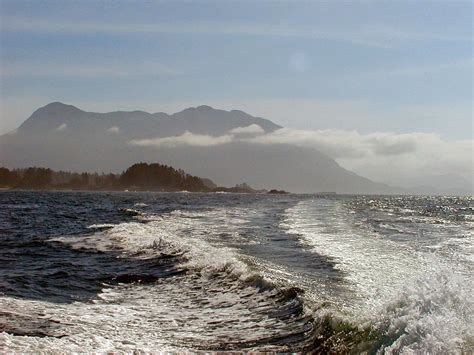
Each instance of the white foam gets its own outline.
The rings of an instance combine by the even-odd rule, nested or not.
[[[372,318],[373,325],[392,341],[387,342],[383,348],[385,353],[431,353],[435,354],[459,352],[464,353],[469,353],[474,343],[474,325],[472,314],[474,307],[471,293],[473,285],[472,280],[461,275],[454,275],[450,269],[441,268],[420,279],[405,285],[398,295],[377,310],[378,316]]]
[[[122,284],[113,287],[106,286],[91,303],[76,302],[68,305],[0,297],[0,303],[4,309],[21,309],[31,315],[38,313],[47,314],[50,319],[59,321],[56,333],[66,335],[61,338],[50,337],[18,336],[2,333],[7,349],[14,352],[44,351],[49,352],[131,352],[136,350],[145,352],[182,351],[192,349],[194,344],[203,344],[211,348],[225,344],[234,344],[237,349],[240,343],[290,334],[304,326],[304,317],[292,319],[269,317],[266,311],[277,310],[273,297],[278,291],[274,289],[260,289],[242,281],[252,275],[231,248],[211,246],[212,233],[223,233],[219,223],[226,224],[229,232],[246,221],[237,210],[211,210],[206,212],[192,212],[176,211],[143,223],[134,222],[118,224],[109,229],[85,236],[72,236],[56,237],[49,240],[67,244],[70,248],[120,252],[128,258],[140,258],[167,253],[184,252],[185,260],[181,266],[192,270],[192,272],[160,280],[150,285]],[[258,350],[281,350],[283,346],[259,345]]]
[[[50,241],[62,242],[75,249],[85,249],[103,251],[121,251],[125,257],[142,257],[147,255],[174,254],[185,251],[187,261],[182,267],[204,270],[212,272],[224,269],[231,271],[239,275],[248,275],[247,268],[244,263],[240,262],[232,249],[221,245],[217,246],[211,245],[210,241],[217,239],[222,232],[222,224],[226,224],[228,233],[238,238],[237,226],[246,221],[235,216],[229,219],[230,211],[222,216],[220,211],[213,210],[205,212],[192,212],[174,211],[163,216],[145,215],[139,217],[140,221],[145,219],[148,223],[133,222],[114,225],[107,225],[110,229],[86,236],[68,236],[51,238]]]
[[[113,288],[105,288],[92,303],[83,303],[77,302],[67,305],[46,302],[0,297],[0,303],[4,309],[20,309],[32,316],[44,314],[58,327],[53,333],[64,337],[15,336],[5,333],[0,334],[6,349],[12,352],[39,352],[44,351],[49,353],[78,352],[128,352],[136,351],[145,352],[188,351],[198,344],[202,347],[213,348],[232,343],[236,349],[242,343],[290,334],[304,325],[304,318],[292,320],[269,317],[265,310],[276,309],[272,299],[275,294],[275,290],[262,291],[254,287],[229,283],[224,279],[203,280],[202,276],[195,275],[191,277],[164,280],[158,284],[148,285],[120,285]],[[282,349],[282,346],[260,345],[257,350],[271,350]]]
[[[148,219],[147,223],[134,222],[108,225],[109,229],[98,231],[91,235],[54,237],[49,240],[66,244],[71,248],[118,252],[128,258],[141,258],[166,254],[184,253],[185,257],[181,267],[193,270],[192,277],[180,277],[175,283],[171,277],[157,285],[123,285],[105,288],[91,304],[78,302],[68,305],[0,297],[1,307],[5,309],[21,309],[31,315],[38,313],[47,314],[49,318],[60,321],[60,333],[67,334],[65,338],[24,336],[16,336],[5,333],[1,335],[8,350],[15,352],[43,351],[52,352],[93,352],[169,351],[182,351],[192,345],[184,340],[205,341],[231,341],[260,335],[264,338],[278,332],[278,328],[286,327],[286,321],[272,321],[268,329],[258,328],[259,315],[252,315],[252,308],[265,301],[271,291],[260,293],[257,288],[252,287],[232,289],[228,284],[216,285],[213,278],[245,279],[251,275],[244,264],[240,262],[231,248],[213,246],[205,239],[219,231],[219,226],[212,226],[211,219],[216,219],[225,224],[232,219],[220,211],[213,210],[202,213],[177,211],[162,216],[144,215],[139,219]],[[222,322],[221,326],[211,328],[208,324],[216,320]],[[236,217],[228,227],[244,222]],[[105,225],[94,225],[90,227],[100,229]],[[175,345],[181,341],[183,346]],[[249,334],[248,328],[254,329]]]
[[[351,292],[344,295],[349,298],[340,300],[345,308],[359,311],[360,308],[364,308],[365,312],[370,311],[377,305],[384,302],[409,278],[418,273],[422,273],[425,267],[423,260],[417,255],[416,251],[409,249],[400,249],[396,243],[379,237],[369,231],[358,233],[349,228],[341,206],[336,202],[329,200],[320,200],[316,201],[304,201],[288,211],[286,219],[282,222],[282,226],[287,228],[289,233],[300,235],[303,242],[312,247],[316,253],[330,257],[336,264],[336,268],[343,272]]]
[[[320,200],[302,202],[287,211],[285,220],[281,223],[289,232],[299,236],[302,243],[309,245],[316,253],[327,256],[336,263],[336,267],[344,273],[348,291],[344,293],[331,294],[331,298],[339,299],[336,310],[342,309],[344,317],[357,323],[369,322],[392,340],[382,352],[408,353],[421,352],[441,353],[461,349],[472,344],[473,324],[472,313],[474,309],[470,293],[474,287],[472,276],[472,259],[466,258],[473,246],[472,233],[468,231],[460,238],[461,226],[430,224],[436,222],[428,218],[418,220],[416,227],[423,233],[429,233],[433,245],[427,245],[426,238],[413,236],[402,242],[395,242],[371,229],[370,225],[345,209],[342,201]],[[439,238],[433,238],[438,232]]]
[[[165,351],[170,350],[177,350],[176,348],[170,349],[169,345],[156,333],[148,333],[140,326],[143,320],[150,320],[145,312],[139,314],[131,308],[121,304],[89,304],[77,302],[69,305],[56,304],[47,302],[24,300],[0,297],[0,303],[4,309],[22,309],[31,315],[40,314],[47,314],[49,318],[61,327],[55,332],[66,337],[60,337],[15,336],[4,332],[0,334],[6,349],[10,352],[40,352],[57,353],[72,352],[76,353],[91,352],[105,353],[112,351],[130,352],[137,349],[144,351],[152,351],[158,349]]]

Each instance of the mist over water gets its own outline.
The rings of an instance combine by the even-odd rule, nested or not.
[[[0,338],[10,351],[131,351],[226,350],[334,352],[403,353],[468,353],[473,350],[472,289],[473,253],[473,198],[431,197],[336,196],[324,198],[308,195],[284,195],[157,193],[89,193],[3,191],[0,201]]]

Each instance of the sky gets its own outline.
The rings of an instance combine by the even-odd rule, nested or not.
[[[53,101],[61,101],[89,111],[139,110],[174,113],[188,107],[204,104],[223,109],[240,109],[256,116],[262,116],[294,131],[331,132],[342,142],[349,133],[369,140],[374,135],[396,137],[434,137],[445,147],[463,146],[464,171],[472,170],[473,102],[472,1],[466,1],[116,1],[39,1],[1,0],[0,134],[13,130],[37,108]],[[340,162],[357,171],[365,171],[370,163],[340,158]],[[440,174],[451,170],[445,167],[439,170]],[[379,174],[378,179],[388,179]]]

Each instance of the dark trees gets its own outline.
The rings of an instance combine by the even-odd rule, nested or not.
[[[120,175],[113,174],[81,173],[74,173],[62,171],[55,172],[50,169],[33,167],[25,169],[10,170],[6,168],[0,167],[0,187],[32,189],[49,189],[102,190],[122,190],[126,189],[135,190],[176,191],[184,190],[193,191],[208,191],[210,190],[201,178],[187,174],[182,170],[178,170],[166,165],[156,164],[138,163],[130,167]],[[209,179],[206,184],[213,183]]]
[[[155,163],[154,164],[138,163],[127,169],[120,177],[119,182],[121,186],[136,189],[163,190],[178,190],[201,191],[206,191],[207,188],[202,180],[198,177],[187,174],[182,170],[177,170],[169,166]]]

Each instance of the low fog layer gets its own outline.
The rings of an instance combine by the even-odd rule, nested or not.
[[[53,103],[38,110],[15,131],[0,138],[0,164],[10,167],[43,166],[59,169],[80,171],[117,172],[138,161],[167,163],[192,174],[210,178],[222,186],[246,182],[257,188],[278,188],[298,192],[331,191],[361,193],[469,193],[472,189],[472,141],[445,142],[436,134],[424,133],[394,134],[386,133],[359,134],[355,131],[329,130],[296,130],[281,127],[268,120],[251,116],[241,111],[224,111],[205,106],[190,108],[172,115],[161,113],[152,114],[141,111],[103,113],[89,113],[68,105]],[[361,175],[396,186],[421,186],[415,190],[404,190],[373,182],[343,168],[349,169]]]

